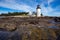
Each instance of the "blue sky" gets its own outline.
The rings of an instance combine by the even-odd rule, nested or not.
[[[15,12],[28,12],[32,11],[30,12],[36,11],[36,7],[38,3],[39,4],[41,8],[41,10],[44,16],[60,16],[60,0],[0,0],[0,15],[2,13]]]

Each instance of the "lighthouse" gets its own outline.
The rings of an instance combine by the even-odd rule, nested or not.
[[[40,5],[37,5],[36,12],[36,16],[39,17],[41,16],[41,10]]]

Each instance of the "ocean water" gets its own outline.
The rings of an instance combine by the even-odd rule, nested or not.
[[[22,37],[23,36],[19,35],[16,31],[16,33],[14,32],[3,31],[0,31],[0,40],[22,40],[21,36]]]
[[[8,40],[8,38],[10,34],[10,32],[2,31],[0,31],[0,40]]]
[[[53,20],[48,21],[52,24],[55,24],[53,26],[49,26],[48,28],[59,29],[58,25],[57,27],[56,24],[60,24],[60,22],[56,22]]]
[[[58,29],[60,28],[56,26],[50,26],[47,28]]]

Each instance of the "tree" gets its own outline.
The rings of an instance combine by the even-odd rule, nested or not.
[[[43,16],[42,12],[41,15],[42,16]]]
[[[0,16],[9,16],[20,15],[27,15],[29,13],[27,12],[12,12],[14,13],[9,12],[8,13],[4,14],[6,13],[1,14]]]

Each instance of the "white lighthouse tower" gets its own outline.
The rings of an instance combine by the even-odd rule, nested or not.
[[[41,16],[41,10],[40,5],[37,5],[36,12],[36,16],[39,17]]]

